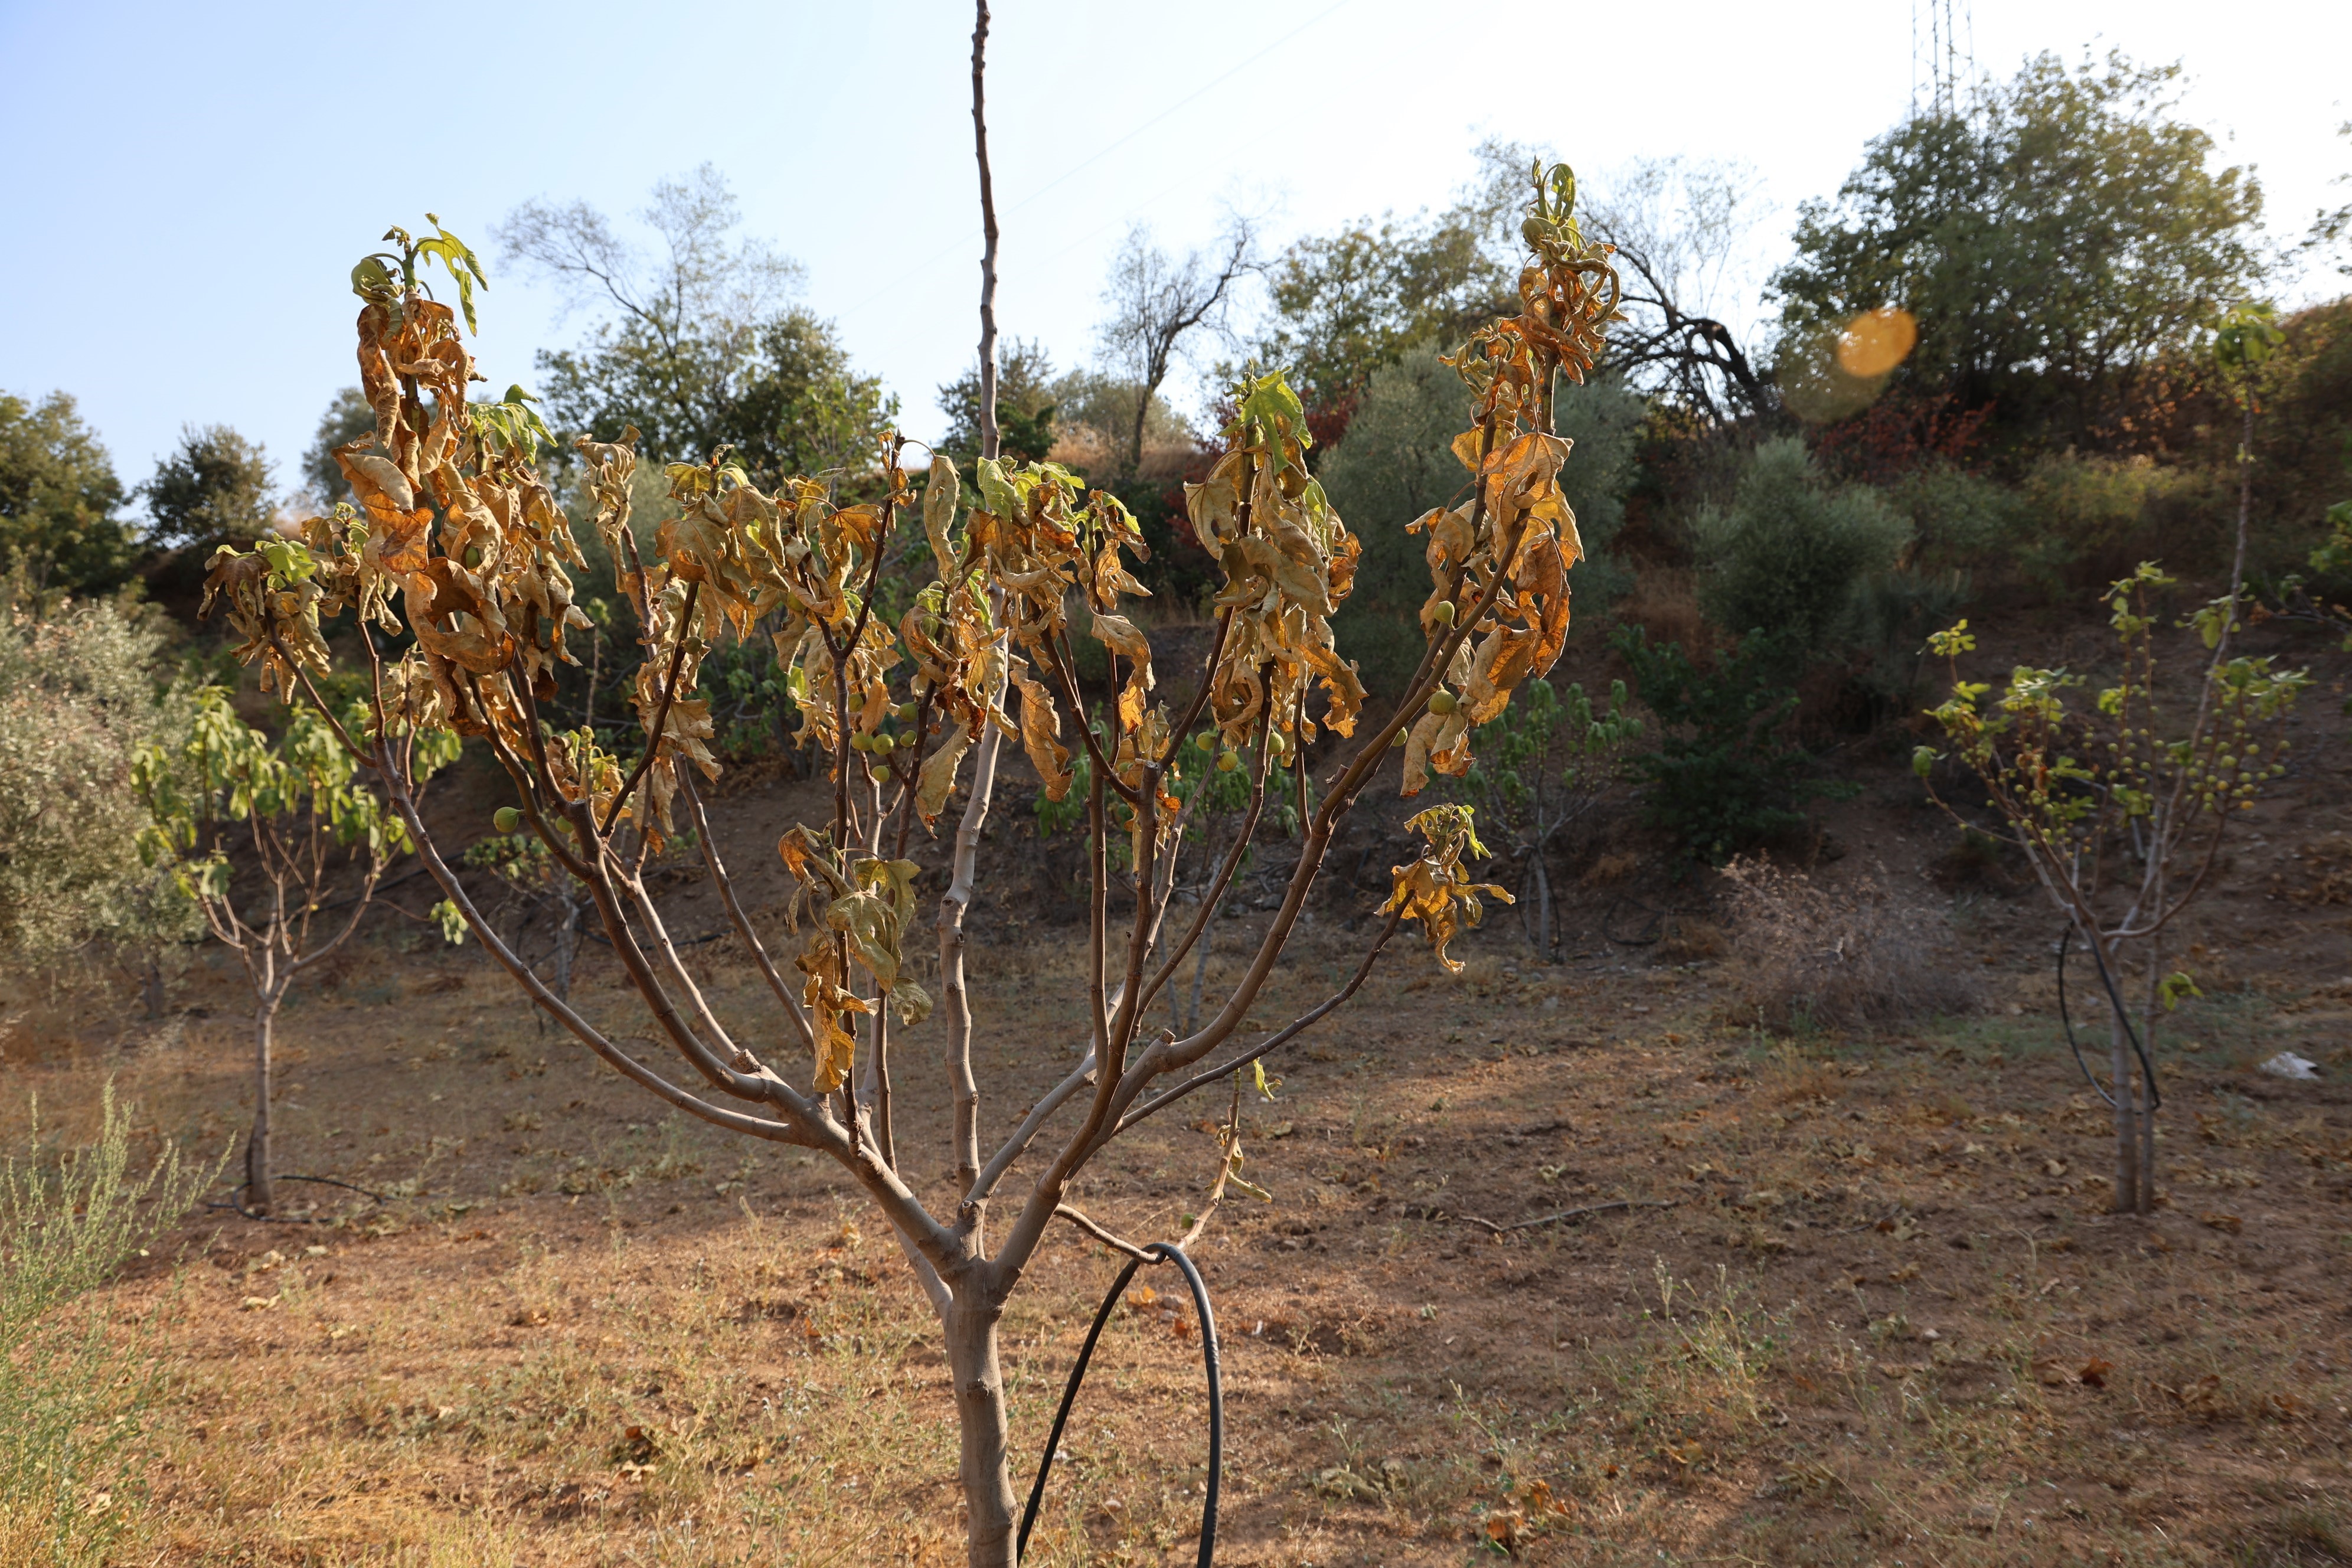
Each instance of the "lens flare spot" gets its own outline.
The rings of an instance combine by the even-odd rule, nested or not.
[[[1836,355],[1840,368],[1852,376],[1869,380],[1886,374],[1902,363],[1916,346],[1918,335],[1916,321],[1909,312],[1892,306],[1861,313],[1849,322],[1837,342]]]

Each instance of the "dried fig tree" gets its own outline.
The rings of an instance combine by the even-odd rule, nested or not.
[[[1606,251],[1578,234],[1568,170],[1537,166],[1520,314],[1491,323],[1454,361],[1473,393],[1464,500],[1411,523],[1428,542],[1427,650],[1402,701],[1311,799],[1305,746],[1323,728],[1352,737],[1364,694],[1330,632],[1360,549],[1305,466],[1306,420],[1279,375],[1251,376],[1234,389],[1223,457],[1188,497],[1192,527],[1224,573],[1202,665],[1173,681],[1124,608],[1144,592],[1127,566],[1143,544],[1126,509],[1054,466],[980,459],[971,489],[936,456],[919,484],[891,438],[855,502],[818,478],[761,491],[719,456],[667,470],[674,512],[641,558],[630,516],[630,443],[581,443],[623,599],[635,609],[645,652],[635,700],[646,743],[633,759],[553,722],[554,673],[583,624],[569,573],[583,558],[533,461],[541,433],[521,398],[476,405],[457,318],[415,275],[428,253],[462,268],[462,253],[407,244],[358,276],[360,358],[377,429],[337,454],[364,512],[304,525],[300,567],[324,596],[302,601],[224,564],[247,658],[305,690],[327,667],[318,615],[356,616],[373,711],[346,741],[374,772],[447,897],[531,1000],[612,1068],[667,1103],[719,1127],[826,1154],[889,1220],[942,1321],[959,1415],[971,1563],[1012,1562],[1014,1521],[996,1323],[1057,1215],[1123,1247],[1066,1204],[1069,1184],[1121,1132],[1295,1038],[1352,995],[1404,920],[1420,921],[1436,950],[1478,913],[1461,860],[1473,840],[1465,807],[1416,816],[1428,847],[1398,871],[1385,921],[1344,985],[1268,1036],[1240,1037],[1307,905],[1335,834],[1393,744],[1402,742],[1405,794],[1470,766],[1470,734],[1559,654],[1580,543],[1555,478],[1570,448],[1550,428],[1554,379],[1589,370],[1618,298]],[[1016,741],[1055,798],[1083,774],[1088,836],[1090,1048],[1005,1135],[984,1142],[961,932],[1001,740]],[[579,886],[681,1074],[642,1063],[540,981],[482,918],[416,811],[402,735],[447,730],[480,742],[507,771],[520,820]],[[790,827],[777,847],[798,887],[782,952],[747,917],[709,827],[702,791],[718,772],[698,666],[723,638],[771,636],[800,710],[799,741],[824,757],[833,788],[830,820]],[[1279,907],[1229,994],[1183,1037],[1144,1023],[1234,878],[1276,767],[1297,769],[1303,844]],[[688,837],[772,1005],[764,1015],[724,1019],[684,963],[641,870],[646,852]],[[1177,742],[1206,724],[1247,773],[1250,803],[1186,930],[1163,929],[1181,835]],[[893,1032],[922,1016],[941,1003],[954,1184],[941,1206],[919,1193],[892,1122]],[[913,834],[932,834],[960,789],[967,793],[939,916],[940,977],[919,976]],[[1107,711],[1085,722],[1075,647],[1077,599],[1109,668]],[[1131,914],[1110,910],[1114,834],[1137,895]],[[924,571],[885,613],[886,577],[911,552]]]

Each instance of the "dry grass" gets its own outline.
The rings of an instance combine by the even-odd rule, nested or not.
[[[2169,1207],[2146,1226],[2103,1216],[2097,1117],[2065,1095],[2047,1026],[2029,1016],[1952,1026],[1923,1045],[1816,1033],[1797,1043],[1719,1026],[1748,978],[1737,963],[1634,970],[1513,964],[1501,940],[1454,981],[1408,960],[1283,1065],[1279,1102],[1250,1111],[1249,1170],[1277,1200],[1227,1210],[1202,1254],[1227,1346],[1231,1469],[1221,1561],[1232,1567],[1455,1563],[1486,1543],[1532,1563],[2324,1563],[2344,1534],[2352,1328],[2342,1309],[2352,1121],[2336,1100],[2271,1100],[2230,1049],[2207,1051],[2171,1088]],[[287,1019],[286,1166],[406,1194],[384,1206],[327,1205],[322,1226],[260,1226],[215,1215],[105,1294],[119,1315],[178,1292],[128,1563],[600,1565],[957,1562],[951,1420],[932,1323],[893,1246],[815,1165],[670,1120],[513,1014],[499,977],[447,956],[379,950]],[[1034,1563],[1189,1563],[1202,1457],[1196,1332],[1163,1285],[1111,1332],[1069,1437]],[[110,1065],[160,1132],[215,1143],[242,1119],[241,1032],[227,976],[200,969],[190,1001],[223,1009],[107,1058],[17,1067],[50,1107],[75,1100]],[[1112,1261],[1070,1235],[1048,1247],[1006,1320],[1016,1453],[1024,1472]],[[1028,939],[983,955],[982,1063],[1021,1096],[1047,1082],[1076,1036],[1074,944]],[[1130,1235],[1171,1234],[1213,1162],[1207,1137],[1173,1122],[1119,1148],[1080,1201]],[[943,1104],[918,1066],[902,1081],[901,1146],[930,1152]],[[1302,951],[1268,1014],[1328,984],[1351,938]],[[1509,1221],[1621,1198],[1644,1205],[1493,1237],[1458,1216]],[[753,1006],[749,975],[698,956],[720,1005]],[[596,958],[580,976],[584,1005],[628,1005]],[[2346,1003],[2319,998],[2294,1026],[2334,1028]]]
[[[1946,916],[1895,896],[1875,880],[1864,877],[1832,886],[1761,858],[1734,860],[1721,874],[1729,910],[1739,929],[1747,1015],[1780,1032],[1902,1026],[1927,1018],[1969,1012],[1978,1001],[1978,988],[1956,960],[1954,933]]]

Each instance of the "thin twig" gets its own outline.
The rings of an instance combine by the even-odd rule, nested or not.
[[[1546,1215],[1509,1224],[1497,1224],[1475,1215],[1461,1214],[1452,1216],[1480,1226],[1497,1236],[1520,1230],[1543,1226],[1558,1222],[1595,1214],[1643,1207],[1675,1207],[1679,1200],[1635,1200],[1624,1199],[1559,1211]]]

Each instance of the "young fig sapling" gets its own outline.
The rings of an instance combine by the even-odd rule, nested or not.
[[[2209,653],[2185,723],[2160,699],[2157,644],[2160,622],[2148,600],[2173,582],[2147,562],[2104,595],[2122,666],[2116,680],[2086,706],[2068,700],[2085,683],[2063,668],[2013,668],[2004,689],[1988,705],[1991,684],[1961,679],[1958,661],[1976,647],[1965,620],[1929,639],[1952,671],[1951,697],[1931,712],[1951,747],[1949,754],[1973,777],[2087,958],[2110,1025],[2107,1098],[2116,1128],[2115,1212],[2147,1215],[2156,1206],[2157,1030],[2161,1016],[2194,990],[2193,977],[2166,966],[2168,930],[2203,889],[2216,865],[2231,815],[2252,809],[2262,790],[2284,771],[2284,721],[2309,679],[2305,672],[2277,669],[2270,658],[2231,655],[2228,644],[2239,601],[2234,591],[2183,623],[2200,634]],[[1933,798],[1966,827],[1975,826],[1937,789],[1937,751],[1917,747],[1914,763]],[[2138,1005],[2130,1000],[2134,958],[2140,971]]]
[[[133,784],[149,819],[139,838],[142,856],[150,866],[169,866],[177,889],[198,907],[214,936],[238,955],[254,996],[254,1116],[246,1154],[245,1207],[268,1215],[277,1206],[270,1152],[274,1026],[295,977],[340,949],[361,925],[388,863],[408,847],[407,827],[370,788],[352,752],[338,742],[326,717],[304,706],[287,708],[283,731],[275,739],[244,723],[221,687],[198,690],[184,736],[144,749],[133,762]],[[457,752],[455,735],[436,731],[404,742],[411,773],[420,784]],[[256,555],[223,547],[215,574],[251,573],[273,548],[266,542]],[[348,722],[364,727],[366,710],[356,708]],[[356,871],[356,886],[333,898]]]
[[[1056,1217],[1131,1248],[1070,1205],[1070,1184],[1123,1132],[1205,1087],[1227,1083],[1349,1000],[1404,920],[1421,921],[1440,958],[1485,891],[1462,873],[1470,813],[1450,805],[1414,818],[1423,843],[1349,978],[1269,1035],[1246,1034],[1347,816],[1401,735],[1406,794],[1472,765],[1471,733],[1557,658],[1569,622],[1568,571],[1581,552],[1556,476],[1569,451],[1550,426],[1554,378],[1589,371],[1617,299],[1606,252],[1577,233],[1566,170],[1538,170],[1519,313],[1480,331],[1454,360],[1472,392],[1471,426],[1453,446],[1473,479],[1467,500],[1419,520],[1432,580],[1426,651],[1398,707],[1309,798],[1305,748],[1324,728],[1353,739],[1363,689],[1331,637],[1360,549],[1307,468],[1305,411],[1279,374],[1243,378],[1215,467],[1186,494],[1191,528],[1223,574],[1207,647],[1171,707],[1154,647],[1129,614],[1142,535],[1122,504],[1054,465],[980,458],[968,488],[945,458],[912,473],[891,438],[851,497],[835,477],[793,479],[764,492],[719,461],[667,468],[672,516],[643,558],[630,520],[635,456],[629,440],[579,445],[597,517],[646,652],[634,697],[645,745],[633,763],[606,751],[592,730],[562,730],[548,708],[578,615],[568,569],[582,564],[565,521],[522,447],[488,428],[466,398],[470,366],[451,314],[415,289],[363,288],[361,355],[394,377],[373,436],[340,455],[369,510],[362,530],[305,527],[301,560],[330,605],[415,637],[355,640],[376,705],[373,728],[351,736],[467,924],[532,1002],[613,1068],[672,1106],[721,1129],[824,1154],[889,1222],[941,1322],[956,1396],[970,1563],[1010,1564],[1014,1525],[997,1323]],[[962,933],[999,741],[1021,744],[1051,800],[1083,799],[1087,832],[1086,1052],[996,1147],[983,1151]],[[483,918],[416,812],[409,761],[383,740],[414,728],[477,737],[508,774],[521,825],[579,886],[628,984],[684,1073],[657,1067],[553,993]],[[747,918],[708,821],[703,791],[719,772],[697,678],[709,648],[743,637],[770,637],[802,715],[798,741],[823,758],[833,787],[824,821],[792,826],[777,847],[795,887],[784,955]],[[1146,1026],[1237,873],[1278,765],[1297,770],[1299,855],[1254,947],[1184,1034]],[[759,1007],[708,994],[670,936],[640,850],[697,858],[765,996]],[[942,1012],[948,1158],[904,1158],[892,1114],[893,1041],[939,1002]],[[1181,771],[1213,766],[1247,779],[1248,802],[1189,920],[1167,921],[1183,837]],[[922,866],[913,854],[970,780],[938,918],[942,962],[934,983],[909,948]],[[247,639],[246,656],[308,690],[320,667],[275,635]],[[1078,638],[1099,644],[1110,700],[1089,722],[1076,676]],[[1112,836],[1121,839],[1132,908],[1113,915]],[[240,601],[264,624],[276,615],[274,588],[248,584]],[[1241,1163],[1238,1125],[1223,1141],[1217,1192]],[[782,1037],[804,1060],[769,1059],[754,1044]]]

